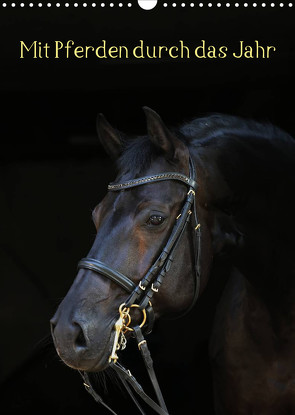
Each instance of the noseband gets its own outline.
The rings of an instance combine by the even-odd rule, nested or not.
[[[189,177],[183,174],[175,172],[168,172],[140,178],[120,183],[110,183],[107,190],[116,192],[147,184],[169,180],[175,180],[183,183],[189,188],[181,211],[177,217],[170,236],[161,253],[137,285],[128,277],[98,260],[88,257],[81,260],[78,264],[78,268],[88,269],[106,277],[117,284],[129,293],[129,298],[119,307],[119,318],[114,326],[115,335],[112,353],[109,359],[112,366],[119,376],[134,402],[142,414],[144,413],[129,387],[130,384],[134,391],[138,393],[144,401],[154,409],[159,415],[169,415],[156,378],[151,357],[142,333],[148,334],[152,330],[154,319],[154,314],[151,301],[154,294],[158,293],[160,287],[174,260],[175,252],[191,216],[192,217],[193,227],[195,281],[195,288],[193,300],[187,312],[193,307],[198,298],[200,286],[200,225],[197,217],[195,195],[197,187],[195,170],[193,162],[189,157]],[[136,339],[159,402],[159,405],[146,395],[132,374],[118,363],[117,351],[126,347],[125,335],[127,331],[131,332]],[[103,402],[99,395],[93,390],[87,374],[83,373],[84,384],[88,392],[93,396],[95,400],[102,404],[115,414],[113,410]],[[143,316],[142,324],[130,328],[131,321],[130,310],[134,307],[141,309]]]

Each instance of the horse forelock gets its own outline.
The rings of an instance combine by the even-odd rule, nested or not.
[[[117,161],[117,167],[120,174],[124,174],[129,173],[131,177],[135,178],[139,175],[150,166],[152,159],[153,151],[152,144],[147,136],[140,136],[135,138],[127,139],[123,142],[123,151],[120,157]]]

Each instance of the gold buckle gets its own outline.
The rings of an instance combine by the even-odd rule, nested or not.
[[[156,294],[159,290],[159,289],[154,287],[154,285],[153,283],[151,287],[152,291],[154,291]]]
[[[142,341],[138,343],[138,347],[140,351],[141,350],[141,346],[146,343],[147,343],[146,340],[142,340]]]

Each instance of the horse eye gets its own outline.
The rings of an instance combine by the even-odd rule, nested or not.
[[[147,224],[150,225],[157,226],[162,224],[164,222],[165,218],[161,216],[157,215],[153,215],[148,219]]]

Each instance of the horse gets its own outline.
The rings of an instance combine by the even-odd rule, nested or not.
[[[169,414],[157,381],[144,334],[151,333],[154,320],[191,313],[199,296],[203,293],[217,264],[224,263],[228,268],[228,281],[217,308],[210,343],[216,414],[275,414],[293,413],[295,409],[294,345],[294,258],[292,254],[294,221],[294,174],[295,146],[292,137],[273,125],[227,115],[215,114],[195,119],[176,128],[168,128],[157,113],[144,106],[148,134],[134,138],[129,138],[110,125],[103,115],[98,115],[97,126],[99,140],[108,154],[117,164],[118,174],[114,183],[109,184],[107,196],[94,208],[92,215],[97,234],[88,256],[80,261],[77,275],[70,289],[51,320],[51,331],[57,353],[67,365],[83,373],[85,387],[97,401],[104,404],[91,385],[88,373],[103,371],[109,367],[114,368],[140,411],[144,413],[130,390],[130,385],[158,414]],[[118,363],[119,350],[125,348],[131,335],[136,338],[158,399],[158,404],[144,393],[131,373]]]

